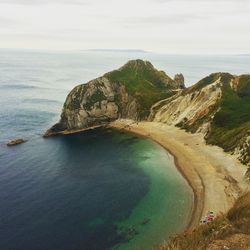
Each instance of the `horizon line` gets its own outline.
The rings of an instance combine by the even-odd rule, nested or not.
[[[250,56],[250,52],[248,53],[208,53],[204,52],[200,53],[191,52],[187,53],[185,52],[181,53],[169,52],[159,52],[146,50],[140,49],[125,49],[127,48],[121,49],[104,48],[84,49],[59,49],[39,48],[12,48],[0,47],[0,50],[17,50],[30,51],[34,51],[61,52],[99,52],[103,53],[107,52],[124,53],[128,52],[129,53],[141,53],[146,54],[144,53],[153,54],[172,55],[205,55],[203,56],[216,55],[221,56],[225,55],[246,56]]]

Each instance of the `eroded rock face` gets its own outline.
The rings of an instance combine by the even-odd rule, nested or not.
[[[168,76],[162,71],[156,70],[150,62],[139,60],[132,60],[119,69],[108,73],[103,76],[81,85],[76,86],[69,94],[66,99],[62,112],[60,121],[45,133],[45,137],[59,133],[63,131],[73,131],[106,124],[119,118],[126,118],[136,120],[146,119],[149,115],[151,106],[156,102],[166,97],[174,94],[181,89],[180,85]]]
[[[250,182],[250,167],[248,167],[248,168],[245,175],[247,180]]]
[[[240,139],[238,146],[235,149],[233,153],[237,155],[240,160],[240,161],[249,166],[248,174],[250,180],[250,131],[249,129],[247,136]]]
[[[47,131],[45,136],[54,135],[63,132],[72,132],[90,127],[103,125],[120,118],[126,118],[138,121],[141,120],[147,120],[166,123],[170,125],[177,126],[191,132],[202,132],[207,143],[217,145],[221,147],[226,151],[236,154],[243,163],[249,165],[250,157],[250,145],[249,141],[250,121],[250,75],[233,76],[227,73],[214,73],[204,78],[194,85],[188,88],[184,88],[184,78],[182,74],[176,75],[174,80],[172,79],[162,71],[158,71],[150,62],[139,60],[132,60],[119,69],[107,73],[103,76],[84,84],[76,86],[69,94],[64,104],[60,121]]]
[[[106,77],[101,77],[91,81],[87,84],[80,85],[74,88],[67,97],[63,109],[60,122],[53,127],[47,133],[47,137],[54,132],[65,130],[75,130],[82,129],[94,126],[103,125],[119,118],[128,118],[137,120],[138,108],[136,100],[128,94],[125,88],[121,84],[111,83]]]
[[[166,123],[170,125],[179,125],[192,128],[195,133],[195,127],[198,131],[198,127],[194,124],[198,121],[196,120],[205,119],[209,114],[209,120],[211,117],[211,111],[214,107],[217,102],[221,97],[221,85],[220,78],[213,83],[199,90],[182,95],[182,93],[178,93],[178,94],[164,101],[160,102],[156,104],[151,108],[154,110],[158,110],[154,113],[152,110],[151,114],[150,119],[157,122],[161,122]],[[203,124],[203,128],[199,127],[205,134],[208,127]],[[215,108],[214,112],[218,111]]]
[[[177,126],[191,132],[198,132],[203,133],[205,140],[210,144],[214,144],[222,147],[225,151],[237,155],[240,161],[246,165],[250,164],[250,75],[233,76],[227,73],[214,73],[200,81],[191,87],[183,90],[175,95],[159,102],[152,106],[149,120],[158,122],[162,122],[171,125]]]

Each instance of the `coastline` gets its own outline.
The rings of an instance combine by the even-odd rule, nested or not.
[[[52,132],[50,129],[46,131],[43,135],[44,138],[47,138],[60,135],[69,135],[77,133],[85,132],[86,131],[93,130],[98,128],[105,127],[105,125],[97,125],[95,126],[94,126],[86,128],[71,130],[64,130],[57,132]]]
[[[161,123],[151,122],[135,122],[131,120],[121,119],[111,123],[108,127],[126,131],[137,134],[150,139],[158,143],[173,155],[176,167],[186,180],[193,191],[194,196],[194,200],[189,222],[186,227],[186,230],[191,230],[198,225],[200,220],[208,211],[212,211],[216,214],[224,213],[230,209],[239,195],[243,193],[243,191],[247,189],[247,185],[244,179],[244,174],[246,167],[239,162],[235,157],[224,152],[221,148],[214,146],[206,145],[202,135],[200,134],[191,134],[172,126]]]

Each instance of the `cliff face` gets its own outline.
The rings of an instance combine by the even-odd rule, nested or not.
[[[139,60],[134,60],[129,62],[119,69],[108,73],[101,77],[76,87],[70,92],[65,101],[61,116],[61,120],[45,133],[45,137],[65,131],[77,130],[100,125],[105,124],[119,118],[127,118],[135,120],[139,120],[146,119],[149,115],[151,106],[156,102],[172,95],[184,86],[173,80],[162,71],[156,70],[150,62]]]
[[[205,138],[208,143],[217,145],[223,148],[224,150],[238,155],[239,159],[245,164],[250,164],[250,75],[235,76],[225,73],[215,73],[203,79],[193,86],[182,91],[171,97],[161,101],[152,106],[149,119],[155,121],[177,126],[191,132],[202,132]]]
[[[135,98],[129,96],[125,88],[121,85],[117,83],[112,83],[108,78],[104,77],[99,78],[91,81],[85,85],[80,85],[74,88],[68,96],[64,105],[63,111],[61,117],[61,122],[67,130],[75,129],[79,129],[109,122],[120,117],[127,117],[131,119],[137,119],[138,113],[138,106]]]
[[[216,81],[205,87],[197,91],[193,91],[181,92],[171,98],[162,101],[155,104],[152,108],[150,119],[155,121],[160,122],[166,123],[170,125],[175,125],[188,128],[194,132],[197,132],[197,129],[206,131],[207,127],[205,122],[210,120],[212,115],[218,110],[215,107],[216,104],[221,97],[222,93],[221,88],[221,83],[219,78]],[[203,118],[202,124],[197,122]],[[204,125],[201,128],[200,125]]]
[[[165,74],[165,72],[156,70],[150,62],[139,60],[134,60],[129,62],[119,69],[108,73],[103,76],[84,84],[75,87],[69,94],[65,102],[62,112],[60,121],[47,131],[45,137],[63,132],[78,130],[105,124],[120,118],[126,118],[134,120],[148,120],[165,123],[177,126],[191,132],[202,132],[207,142],[222,147],[225,151],[237,154],[240,160],[245,164],[250,165],[250,75],[233,76],[227,73],[215,73],[203,79],[191,87],[186,89],[184,87],[184,77],[180,74],[176,75],[174,80]]]

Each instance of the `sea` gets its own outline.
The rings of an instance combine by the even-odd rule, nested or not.
[[[229,72],[233,74],[250,73],[250,55],[167,55],[144,52],[122,51],[45,51],[0,49],[0,249],[7,250],[64,250],[77,249],[90,250],[115,249],[144,250],[151,249],[173,235],[184,230],[189,222],[193,203],[193,193],[187,182],[176,168],[173,156],[159,145],[148,139],[132,134],[113,129],[98,129],[72,135],[51,137],[46,139],[42,137],[43,133],[59,119],[64,100],[71,89],[78,84],[82,84],[107,72],[120,67],[129,60],[138,58],[148,60],[157,68],[163,70],[172,77],[178,73],[184,74],[186,87],[191,85],[213,72]],[[26,139],[26,143],[11,147],[6,146],[6,142],[16,138]]]

